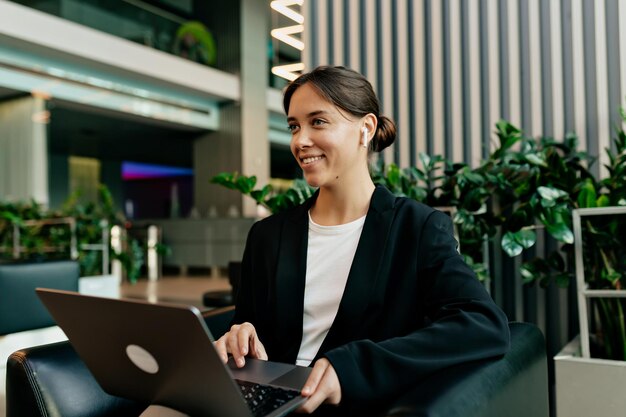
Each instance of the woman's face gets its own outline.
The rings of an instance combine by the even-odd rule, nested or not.
[[[303,171],[305,180],[313,187],[332,187],[353,180],[358,180],[357,176],[364,171],[360,164],[366,164],[367,150],[360,146],[360,138],[363,121],[339,109],[333,104],[324,99],[311,84],[307,83],[301,86],[293,93],[289,107],[288,122],[292,137],[290,146],[293,154]]]

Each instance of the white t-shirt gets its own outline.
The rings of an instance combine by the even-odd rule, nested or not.
[[[303,336],[296,363],[301,366],[308,366],[315,357],[331,326],[336,316],[366,217],[362,217],[349,223],[333,226],[324,226],[316,224],[312,219],[309,212],[309,224],[303,322]]]

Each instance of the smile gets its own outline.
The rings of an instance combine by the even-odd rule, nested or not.
[[[306,165],[322,159],[325,157],[323,156],[316,156],[312,157],[308,157],[301,159],[302,163]]]

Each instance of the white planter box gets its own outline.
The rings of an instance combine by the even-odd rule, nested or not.
[[[120,277],[113,275],[102,275],[98,276],[88,276],[79,278],[79,292],[82,294],[90,295],[113,298],[120,298],[120,289],[121,281]]]
[[[556,401],[557,417],[587,417],[591,416],[606,417],[624,417],[626,410],[626,397],[625,393],[626,377],[626,362],[610,360],[587,358],[581,358],[580,340],[578,336],[565,346],[555,357]]]

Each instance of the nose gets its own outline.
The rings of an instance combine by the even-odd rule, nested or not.
[[[308,130],[304,128],[300,128],[298,132],[294,133],[292,137],[292,144],[298,149],[304,149],[313,145],[313,142],[311,138]]]

